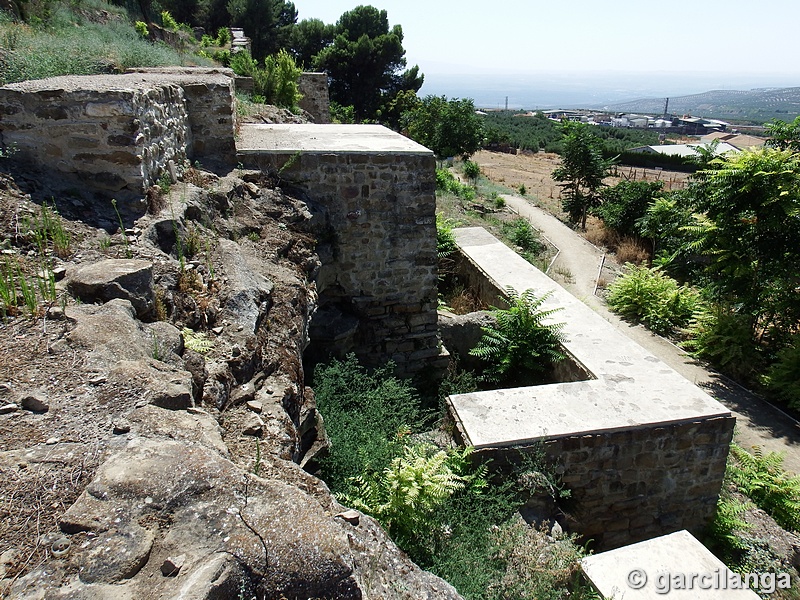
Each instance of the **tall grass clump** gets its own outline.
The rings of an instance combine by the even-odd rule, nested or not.
[[[7,18],[0,18],[0,39],[5,50],[0,61],[0,85],[30,79],[39,79],[62,75],[84,75],[123,72],[126,68],[177,65],[186,63],[186,58],[163,44],[155,44],[143,39],[119,9],[101,2],[102,9],[111,14],[111,20],[103,24],[90,21],[78,10],[74,11],[65,5],[57,5],[46,21],[38,26],[16,23]],[[210,61],[197,57],[193,64],[211,64]]]
[[[647,328],[661,335],[669,334],[678,329],[686,326],[701,303],[699,295],[695,290],[679,283],[665,274],[658,267],[652,268],[626,263],[626,273],[615,280],[609,287],[607,301],[612,310],[626,317],[642,322]]]

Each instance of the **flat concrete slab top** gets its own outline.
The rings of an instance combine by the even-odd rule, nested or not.
[[[292,154],[299,151],[309,153],[404,154],[434,155],[429,149],[383,126],[376,125],[324,124],[243,124],[240,129],[240,134],[237,140],[237,151],[242,154]]]
[[[519,292],[532,288],[540,296],[551,293],[542,309],[562,308],[553,317],[552,322],[564,323],[565,349],[593,375],[593,380],[454,395],[449,398],[450,406],[468,439],[464,441],[478,448],[511,446],[538,440],[592,432],[625,430],[642,426],[683,422],[731,415],[729,410],[630,339],[562,287],[482,228],[454,229],[456,241],[464,254],[483,271],[501,289],[511,286]]]
[[[57,92],[73,93],[80,92],[109,92],[145,90],[169,84],[183,85],[209,83],[217,85],[228,85],[232,78],[226,74],[228,70],[203,69],[196,71],[185,69],[175,71],[164,69],[120,74],[82,75],[70,75],[34,80],[28,80],[7,85],[2,88],[24,93]]]
[[[665,598],[701,600],[756,600],[760,597],[749,589],[732,589],[741,587],[736,575],[688,532],[681,531],[584,558],[580,561],[583,572],[604,598],[618,600],[659,600]]]

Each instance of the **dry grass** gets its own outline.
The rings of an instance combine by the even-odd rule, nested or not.
[[[630,237],[623,237],[617,245],[615,251],[617,262],[621,264],[630,263],[640,265],[650,259],[650,252],[641,241]]]
[[[607,228],[601,219],[590,215],[587,219],[586,230],[583,235],[588,241],[596,246],[601,247],[611,248],[615,247],[618,241],[618,236],[611,230]]]
[[[486,310],[488,307],[478,296],[475,292],[469,289],[462,288],[455,291],[451,296],[446,299],[446,303],[453,313],[461,315],[481,310]]]

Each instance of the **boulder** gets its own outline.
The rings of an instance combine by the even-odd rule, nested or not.
[[[193,406],[192,385],[192,376],[188,371],[180,370],[155,359],[142,359],[135,361],[120,361],[113,366],[109,373],[109,380],[118,385],[139,390],[142,398],[152,405],[172,410],[182,410]]]
[[[154,308],[154,295],[152,263],[148,261],[129,259],[108,259],[78,267],[68,273],[68,288],[71,293],[86,303],[106,302],[117,298],[129,300],[139,317],[147,317]]]
[[[442,342],[451,354],[456,355],[463,366],[468,367],[481,365],[481,361],[469,355],[469,351],[479,343],[483,335],[482,328],[492,326],[495,322],[494,317],[486,311],[479,311],[462,315],[458,315],[444,311],[438,311],[438,325]]]

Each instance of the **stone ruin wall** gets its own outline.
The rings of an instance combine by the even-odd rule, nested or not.
[[[360,322],[354,341],[354,351],[366,364],[379,365],[391,360],[396,363],[399,373],[411,374],[440,360],[437,318],[437,282],[438,272],[435,227],[435,158],[427,154],[341,153],[279,155],[243,155],[240,159],[248,166],[274,172],[280,170],[281,177],[298,184],[309,191],[310,197],[326,208],[334,236],[332,253],[327,257],[320,251],[323,264],[317,280],[321,308],[327,303],[336,303]]]
[[[309,113],[315,123],[320,124],[326,124],[330,123],[330,106],[327,74],[323,73],[318,73],[306,72],[301,74],[298,83],[299,90],[302,95],[299,105],[302,109]]]
[[[540,456],[543,451],[548,463],[554,466],[565,487],[571,491],[571,498],[564,503],[568,526],[592,542],[595,550],[611,549],[684,529],[698,535],[713,518],[726,466],[727,458],[736,420],[731,417],[699,418],[690,422],[652,423],[626,428],[621,422],[619,430],[590,432],[509,446],[480,448],[476,453],[477,459],[491,459],[493,468],[506,473],[522,454]],[[500,291],[486,273],[459,250],[455,260],[457,272],[486,304],[497,306],[506,306]],[[594,380],[594,376],[569,353],[561,374],[563,381]],[[463,444],[467,437],[456,422],[456,438]]]
[[[694,422],[651,425],[620,431],[591,433],[553,439],[519,448],[522,453],[544,453],[549,462],[554,465],[565,487],[571,491],[565,510],[570,528],[592,542],[594,550],[607,550],[684,529],[699,535],[713,518],[735,423],[735,417],[699,420]],[[476,453],[479,458],[492,458],[494,468],[509,467],[510,456],[519,456],[505,448],[486,448]]]
[[[193,74],[151,70],[143,73],[121,75],[62,77],[16,83],[0,88],[0,147],[11,152],[15,159],[75,180],[81,187],[108,197],[115,197],[133,213],[142,213],[145,207],[141,199],[146,189],[158,181],[170,161],[203,160],[232,162],[235,156],[234,133],[233,81],[227,74],[208,71]]]

